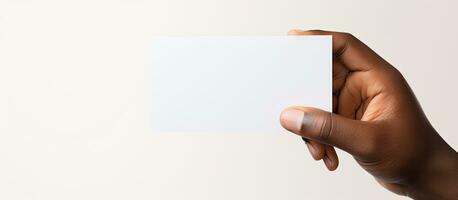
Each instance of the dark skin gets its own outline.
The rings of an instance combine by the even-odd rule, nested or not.
[[[282,112],[280,119],[282,126],[288,130],[302,137],[306,143],[313,158],[317,160],[323,160],[327,168],[332,171],[338,167],[338,157],[334,148],[339,148],[351,154],[363,169],[370,173],[385,188],[395,193],[417,199],[458,199],[458,153],[443,140],[432,126],[423,112],[412,91],[400,72],[351,34],[316,30],[311,31],[291,30],[288,35],[333,35],[333,113],[309,107],[289,107]]]

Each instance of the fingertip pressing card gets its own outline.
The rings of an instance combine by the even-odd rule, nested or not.
[[[279,122],[279,116],[282,110],[289,106],[311,106],[330,111],[332,107],[332,36],[277,36],[255,37],[249,37],[160,37],[154,39],[152,53],[152,128],[155,133],[280,133],[284,131]]]

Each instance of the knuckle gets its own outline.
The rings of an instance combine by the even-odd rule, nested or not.
[[[390,65],[391,66],[387,67],[387,72],[388,70],[387,74],[391,77],[394,77],[399,79],[403,79],[404,78],[401,72],[396,68]]]
[[[342,40],[347,41],[351,41],[355,39],[356,37],[352,34],[347,32],[343,32],[338,35],[340,36]]]
[[[320,130],[318,134],[319,134],[318,136],[321,140],[326,141],[330,140],[333,136],[332,136],[334,133],[334,126],[336,126],[332,123],[334,123],[333,116],[331,113],[326,113],[323,117],[319,125]]]

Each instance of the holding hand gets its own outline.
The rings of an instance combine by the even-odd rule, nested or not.
[[[280,118],[282,126],[290,131],[303,137],[314,159],[318,160],[322,159],[329,170],[335,170],[338,165],[338,159],[334,146],[351,154],[362,167],[371,174],[382,186],[395,193],[421,199],[458,199],[458,154],[441,138],[428,121],[414,95],[404,78],[397,70],[368,47],[352,35],[344,33],[321,31],[309,31],[291,30],[289,35],[332,35],[334,59],[333,64],[333,113],[326,112],[315,108],[301,107],[290,107],[283,111]]]

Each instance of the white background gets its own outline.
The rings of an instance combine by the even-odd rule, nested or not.
[[[153,35],[283,35],[291,28],[317,28],[352,32],[403,72],[416,94],[431,122],[445,139],[456,149],[458,145],[458,136],[456,132],[457,73],[456,58],[458,51],[457,1],[395,0],[376,1],[358,0],[349,1],[263,0],[217,0],[109,1],[95,0],[67,2],[61,1],[10,1],[0,0],[0,199],[394,199],[398,198],[382,188],[345,153],[340,152],[341,164],[337,172],[327,172],[322,163],[313,161],[301,140],[294,135],[237,135],[219,134],[197,135],[152,135],[149,126],[149,111],[151,98],[149,94],[149,44]]]

